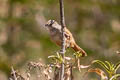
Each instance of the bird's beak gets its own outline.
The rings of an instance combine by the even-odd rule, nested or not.
[[[47,25],[49,24],[45,24],[45,27],[49,26]]]

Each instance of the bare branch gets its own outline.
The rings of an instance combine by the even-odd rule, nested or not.
[[[62,44],[60,54],[62,55],[63,59],[64,60],[65,48],[65,35],[64,37],[65,31],[64,30],[65,26],[65,22],[64,13],[64,7],[63,0],[59,0],[60,6],[60,20],[62,28],[61,27],[62,35]],[[60,80],[64,80],[64,61],[63,62],[61,64],[61,69]]]

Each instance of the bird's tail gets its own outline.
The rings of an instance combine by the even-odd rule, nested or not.
[[[81,48],[76,44],[74,44],[74,47],[71,47],[77,52],[78,52],[82,53],[82,57],[87,56],[87,53]]]

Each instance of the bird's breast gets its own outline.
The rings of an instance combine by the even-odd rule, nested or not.
[[[56,30],[52,30],[50,33],[51,40],[56,43],[56,44],[61,45],[62,40],[62,36],[61,32],[60,32]]]
[[[60,41],[61,39],[61,33],[52,32],[51,35],[51,39],[55,41]]]

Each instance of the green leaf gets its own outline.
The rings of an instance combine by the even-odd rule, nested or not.
[[[104,62],[107,64],[108,64],[109,70],[110,72],[114,71],[114,64],[111,63],[107,61]]]
[[[110,70],[111,65],[110,62],[106,61],[105,62],[108,66]]]
[[[75,52],[74,55],[76,58],[80,58],[82,55],[83,54],[79,52]]]
[[[109,71],[109,69],[107,65],[103,62],[99,60],[95,60],[91,63],[97,63],[101,65],[108,73]]]
[[[113,80],[117,78],[118,77],[120,77],[120,74],[116,74],[109,79],[112,80]]]
[[[115,72],[116,74],[116,72],[120,67],[120,60],[114,67]]]
[[[54,60],[58,60],[60,59],[56,56],[54,55],[49,56],[47,57],[50,58]]]
[[[63,59],[61,55],[57,52],[57,55],[52,55],[47,57],[50,58],[59,62],[60,63],[64,62],[63,61]]]

